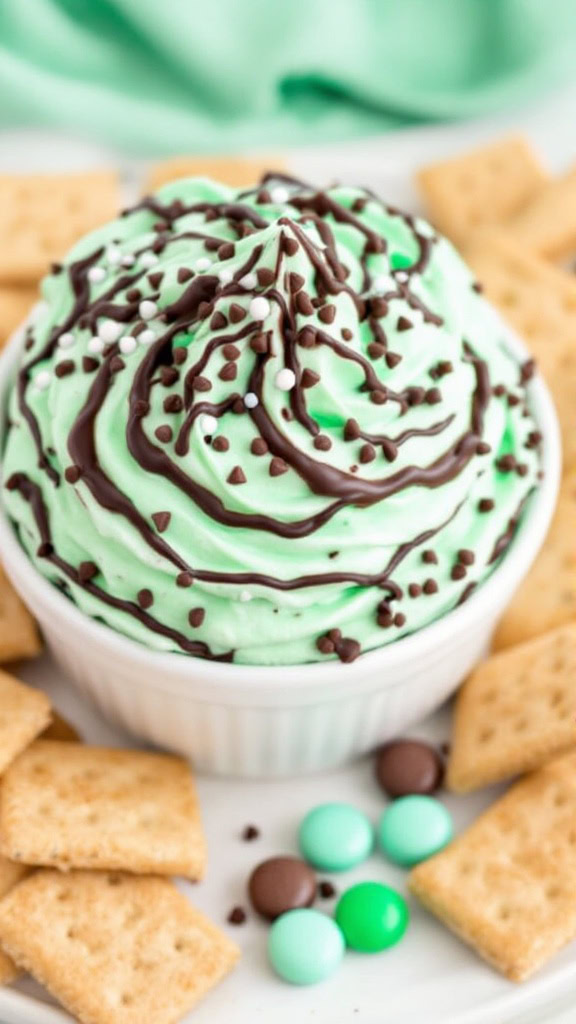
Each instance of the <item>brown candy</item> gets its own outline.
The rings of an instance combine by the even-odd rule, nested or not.
[[[278,856],[266,860],[255,868],[249,879],[248,890],[251,903],[258,913],[269,920],[273,920],[286,911],[298,908],[309,907],[314,901],[317,885],[315,875],[311,868],[301,859],[288,856]]]
[[[384,745],[377,753],[375,766],[377,781],[386,794],[393,798],[413,794],[433,794],[441,784],[444,770],[442,760],[436,749],[423,741],[406,739],[393,741]]]

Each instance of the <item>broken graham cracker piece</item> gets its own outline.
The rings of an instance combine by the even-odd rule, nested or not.
[[[417,178],[425,203],[427,213],[436,227],[458,245],[463,244],[478,228],[507,221],[538,193],[548,178],[527,140],[521,137],[509,137],[494,143],[424,167],[419,171]]]
[[[62,873],[42,870],[15,888],[0,905],[0,939],[12,956],[57,998],[83,1024],[176,1024],[232,969],[240,954],[236,946],[183,896],[168,879],[85,872]]]
[[[554,179],[544,186],[519,213],[508,222],[507,228],[521,244],[544,258],[560,261],[573,255],[576,251],[576,167],[564,176]]]
[[[44,693],[25,685],[0,669],[0,776],[10,764],[36,737],[50,722],[50,702]]]
[[[576,547],[575,534],[576,512],[576,471],[572,471],[563,478],[556,510],[544,544],[528,574],[519,587],[498,625],[492,646],[496,651],[523,642],[564,624],[576,620]]]
[[[15,864],[0,856],[0,900],[19,882],[25,877],[29,869],[22,865]],[[18,968],[12,960],[0,949],[0,986],[8,984],[15,980],[18,976],[20,972]]]
[[[29,658],[38,655],[41,650],[41,644],[37,628],[31,615],[12,586],[0,564],[0,663],[15,660],[21,658]]]
[[[409,877],[409,888],[440,920],[493,966],[511,980],[522,981],[542,967],[552,955],[576,936],[576,752],[550,763],[517,783],[460,836],[441,852],[414,868]]]
[[[28,285],[20,286],[0,286],[0,350],[12,334],[24,321],[39,298],[38,289],[34,286]]]
[[[85,234],[113,217],[117,212],[120,202],[118,177],[114,172],[97,171],[65,174],[34,174],[20,175],[0,174],[0,235],[4,243],[0,252],[0,283],[20,284],[35,282],[48,271],[50,264],[61,260],[73,244]]]
[[[523,644],[511,648],[482,662],[464,683],[458,695],[454,714],[451,750],[446,777],[447,787],[455,792],[465,793],[535,769],[557,755],[576,750],[576,621]]]
[[[196,880],[202,877],[205,868],[206,850],[195,786],[188,763],[183,759],[169,755],[136,751],[92,747],[66,742],[38,740],[18,758],[4,776],[0,809],[0,848],[3,854],[18,862],[67,869],[125,870],[129,872],[180,875]]]
[[[272,155],[258,158],[247,158],[228,156],[211,156],[201,157],[185,156],[172,158],[153,164],[149,169],[144,179],[142,191],[145,195],[179,178],[197,176],[211,178],[233,187],[247,187],[256,184],[264,174],[271,169],[278,170],[283,167],[284,162]]]
[[[466,248],[465,255],[485,289],[486,296],[519,333],[534,356],[553,395],[561,425],[565,467],[576,466],[576,432],[574,428],[574,409],[576,405],[576,278],[528,251],[523,244],[501,231],[480,232]]]

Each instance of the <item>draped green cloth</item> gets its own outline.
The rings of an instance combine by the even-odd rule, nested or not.
[[[233,150],[352,138],[412,123],[475,116],[535,98],[576,72],[576,0],[203,0],[4,0],[0,0],[0,127],[28,124],[56,127],[142,154]]]

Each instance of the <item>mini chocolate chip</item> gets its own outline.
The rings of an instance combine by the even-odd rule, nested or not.
[[[520,404],[520,398],[513,394],[509,394],[507,399],[507,403],[509,407],[514,407]]]
[[[326,636],[322,636],[317,639],[316,644],[317,649],[322,653],[326,655],[331,654],[335,652],[335,644]]]
[[[378,342],[372,342],[368,345],[367,350],[369,355],[372,359],[376,359],[380,358],[386,354],[386,350],[385,346]]]
[[[258,282],[261,287],[268,287],[273,284],[275,277],[273,270],[269,269],[270,268],[260,267],[256,272]]]
[[[413,323],[409,319],[404,316],[400,316],[397,321],[396,325],[396,329],[400,332],[409,330],[413,328]]]
[[[246,482],[246,477],[241,467],[236,465],[231,471],[227,478],[227,482],[233,485],[238,485],[242,484]]]
[[[232,410],[234,414],[238,415],[242,415],[247,411],[242,398],[238,397],[234,401],[232,405]]]
[[[467,570],[465,566],[459,563],[452,567],[451,574],[451,580],[459,580],[463,579],[466,575]]]
[[[162,385],[166,387],[171,386],[179,380],[180,373],[175,367],[167,366],[162,366],[160,369],[160,376]]]
[[[309,316],[315,312],[309,295],[303,291],[299,291],[296,296],[295,303],[297,311],[302,315]]]
[[[178,395],[174,394],[168,396],[164,399],[163,406],[164,411],[168,413],[177,413],[183,410],[183,399]]]
[[[180,572],[176,578],[176,583],[178,587],[184,588],[188,588],[193,585],[193,577],[191,573],[186,571],[182,571],[184,572]]]
[[[288,237],[283,237],[283,248],[288,256],[294,256],[297,252],[299,247],[296,239]]]
[[[203,301],[198,304],[197,313],[198,317],[203,320],[211,316],[212,312],[213,312],[214,304],[206,301]]]
[[[210,329],[216,331],[224,329],[228,323],[227,319],[222,312],[216,310],[213,314],[210,321]]]
[[[523,463],[519,463],[516,467],[516,474],[522,477],[526,476],[528,472],[528,468],[527,464]]]
[[[236,303],[232,303],[229,308],[228,313],[229,318],[230,322],[235,324],[241,322],[246,316],[246,311],[243,307]]]
[[[332,445],[332,441],[327,435],[323,434],[319,434],[313,439],[313,444],[316,449],[322,451],[327,451],[331,449]]]
[[[253,841],[260,837],[260,831],[257,827],[252,824],[248,824],[242,831],[241,838],[245,841]]]
[[[267,354],[269,347],[268,337],[266,333],[259,332],[251,337],[250,346],[253,352],[257,354]]]
[[[257,437],[252,440],[250,448],[252,454],[259,456],[265,455],[268,451],[268,446],[265,440],[259,437]]]
[[[298,333],[298,343],[304,348],[310,349],[316,347],[316,338],[317,336],[315,330],[311,327],[305,327]]]
[[[458,559],[460,563],[466,566],[474,565],[475,559],[475,555],[473,551],[469,549],[460,549],[458,552]]]
[[[398,453],[398,449],[396,445],[390,439],[385,439],[381,445],[383,454],[387,461],[392,462],[397,458]]]
[[[393,620],[395,627],[401,628],[406,622],[406,616],[402,613],[396,613]]]
[[[188,619],[189,623],[193,628],[197,628],[202,625],[205,618],[205,609],[198,607],[191,610],[188,614]]]
[[[353,331],[348,328],[342,328],[341,331],[341,336],[343,340],[348,341],[352,340],[353,336]]]
[[[441,391],[437,388],[431,388],[426,391],[425,398],[426,403],[430,405],[438,404],[442,399]]]
[[[178,346],[173,349],[172,356],[174,362],[178,365],[180,365],[186,361],[188,350],[185,346]]]
[[[303,288],[305,282],[305,278],[301,275],[295,272],[290,272],[288,275],[288,287],[291,293],[296,293]]]
[[[238,370],[236,363],[232,362],[228,362],[219,370],[218,377],[222,380],[227,381],[231,381],[236,379]]]
[[[164,277],[164,271],[156,271],[148,274],[148,280],[150,284],[153,289],[158,289],[160,286]]]
[[[379,319],[387,315],[388,311],[388,304],[382,297],[373,297],[370,301],[370,311],[373,316]]]
[[[83,356],[82,361],[82,368],[84,372],[89,373],[95,372],[98,368],[99,364],[98,360],[95,359],[89,356]]]
[[[501,472],[505,473],[510,472],[516,468],[516,457],[512,454],[506,454],[498,459],[496,462],[496,468]]]
[[[270,476],[275,477],[283,474],[287,472],[289,467],[284,460],[278,457],[273,457],[270,463],[269,470]]]
[[[485,513],[494,510],[494,501],[489,498],[483,498],[478,503],[478,508],[480,512]]]
[[[114,355],[110,360],[109,366],[111,373],[117,373],[124,369],[126,364],[124,360],[120,356]]]
[[[235,254],[235,247],[234,243],[230,242],[226,242],[220,245],[217,251],[219,260],[225,260],[233,258]]]
[[[534,359],[528,359],[521,365],[520,384],[526,384],[534,376],[536,368],[536,364]]]
[[[142,296],[142,291],[138,288],[130,288],[126,293],[126,299],[130,302],[138,302]]]
[[[506,393],[506,389],[503,384],[499,384],[494,386],[492,390],[493,395],[497,397],[503,397]]]
[[[197,374],[192,380],[192,384],[193,390],[201,392],[206,392],[211,390],[212,384],[210,380],[203,376]]]
[[[237,360],[240,356],[240,350],[233,343],[228,343],[223,347],[222,351],[224,358],[228,361],[233,361]]]
[[[357,659],[361,652],[361,646],[358,641],[352,638],[344,638],[336,644],[336,653],[341,662],[348,664],[351,663]]]
[[[480,441],[476,446],[476,453],[480,455],[484,455],[490,453],[492,449],[490,445],[486,442]]]
[[[430,549],[428,549],[423,551],[422,556],[422,561],[426,564],[438,564],[438,558],[436,552]]]
[[[228,923],[238,926],[243,924],[246,922],[247,916],[245,910],[240,906],[234,906],[230,911],[227,917]]]
[[[71,465],[66,468],[64,474],[66,481],[74,485],[79,480],[81,476],[81,472],[80,468],[76,465]]]
[[[410,406],[416,406],[423,403],[425,396],[425,389],[418,386],[411,386],[406,389],[406,400]]]
[[[408,592],[410,597],[415,598],[419,597],[422,592],[422,587],[417,583],[411,583],[408,587]]]
[[[97,575],[99,570],[96,564],[92,561],[82,561],[78,568],[78,576],[81,583],[87,582]]]
[[[378,389],[370,392],[370,399],[374,404],[378,405],[382,405],[386,403],[387,399],[387,394],[385,389]]]
[[[484,289],[481,283],[475,280],[472,284],[472,290],[479,294],[481,294],[484,290]]]
[[[162,442],[167,443],[171,441],[173,437],[173,430],[168,424],[158,426],[154,432],[157,439]]]
[[[64,360],[56,365],[55,370],[55,375],[60,378],[70,375],[75,370],[75,364],[73,360]]]
[[[432,595],[438,591],[438,585],[434,579],[429,578],[424,582],[423,586],[423,590],[424,594],[428,595]]]
[[[317,891],[320,898],[325,899],[332,899],[337,895],[337,891],[334,885],[329,881],[322,880],[318,884]]]
[[[143,588],[138,592],[137,597],[138,603],[142,609],[146,610],[148,608],[152,606],[154,600],[153,595],[151,590],[147,588]]]
[[[344,425],[344,438],[346,441],[357,440],[361,435],[361,430],[357,421],[353,418],[349,418]]]
[[[366,443],[361,447],[360,452],[359,458],[361,463],[364,464],[372,462],[376,456],[376,450],[370,443]]]
[[[400,354],[390,351],[385,354],[385,360],[388,367],[392,369],[393,368],[400,363],[403,357]]]
[[[171,518],[171,513],[167,511],[163,511],[161,512],[153,513],[151,517],[157,528],[159,533],[163,533],[168,528]]]
[[[334,322],[336,315],[336,307],[332,304],[327,304],[320,309],[318,313],[319,319],[324,323],[328,325],[332,324]]]
[[[224,436],[220,435],[213,438],[212,442],[212,446],[216,451],[221,452],[227,451],[230,447],[228,439]]]
[[[314,386],[318,383],[320,379],[320,375],[316,372],[308,368],[305,368],[302,373],[300,383],[303,388],[310,388]]]

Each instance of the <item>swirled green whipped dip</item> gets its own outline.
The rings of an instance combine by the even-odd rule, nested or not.
[[[423,627],[458,605],[491,573],[511,539],[538,475],[540,439],[525,398],[532,367],[520,365],[507,349],[505,331],[455,250],[429,227],[357,188],[335,187],[324,193],[291,179],[271,175],[253,190],[239,192],[205,179],[178,180],[81,241],[45,281],[43,307],[29,330],[14,392],[3,462],[5,500],[24,547],[37,568],[87,614],[152,648],[251,664],[290,664],[339,658],[344,662]]]

